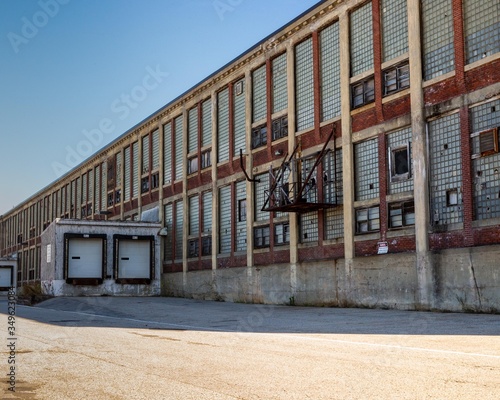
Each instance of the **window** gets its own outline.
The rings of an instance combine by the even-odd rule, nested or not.
[[[159,186],[159,174],[158,172],[152,175],[151,176],[151,189],[157,189]]]
[[[212,254],[212,240],[211,236],[204,236],[206,237],[202,237],[202,256],[208,256]]]
[[[286,53],[285,53],[273,59],[272,64],[272,100],[273,104],[272,113],[275,113],[286,109],[288,104],[287,81],[287,57]]]
[[[460,132],[460,117],[459,113],[454,113],[428,122],[429,144],[429,160],[430,167],[429,171],[431,184],[429,189],[431,218],[434,225],[445,225],[463,222],[463,208],[454,206],[459,204],[461,188],[463,183],[462,152],[462,138],[455,133]]]
[[[375,207],[360,209],[356,210],[356,234],[360,234],[379,231],[380,229],[380,216],[379,207],[377,206]]]
[[[276,246],[288,244],[290,243],[290,231],[289,224],[287,221],[286,223],[282,223],[274,225],[274,243]]]
[[[395,0],[381,0],[380,4],[382,36],[382,62],[388,61],[408,52],[407,1]]]
[[[150,168],[150,152],[149,139],[149,135],[147,135],[142,138],[142,174],[145,174],[149,172]]]
[[[211,166],[211,150],[212,149],[204,151],[201,155],[201,168],[203,169],[207,168]]]
[[[455,64],[454,60],[455,58],[453,41],[454,37],[453,20],[453,9],[452,0],[422,0],[422,38],[424,77],[425,81],[431,79],[454,70]]]
[[[192,258],[193,257],[198,257],[199,255],[199,240],[197,239],[190,239],[188,243],[188,257]]]
[[[219,226],[219,250],[220,254],[226,254],[230,253],[232,248],[233,232],[232,228],[234,219],[237,217],[233,214],[234,206],[232,206],[231,186],[225,186],[220,188],[219,189]]]
[[[295,89],[296,124],[295,131],[301,131],[313,127],[314,123],[314,80],[313,57],[313,43],[312,38],[309,38],[298,44],[295,49]]]
[[[241,148],[242,152],[246,152],[246,123],[247,119],[246,110],[246,97],[244,93],[245,88],[244,85],[244,80],[242,79],[234,84],[234,95],[231,102],[232,114],[232,130],[233,142],[232,140],[233,154],[238,154]]]
[[[369,78],[352,85],[352,108],[357,108],[374,101],[375,97],[374,92],[374,77]]]
[[[373,26],[372,3],[370,1],[350,14],[350,40],[351,66],[351,76],[355,76],[373,68],[374,61],[373,40]]]
[[[465,39],[466,61],[467,64],[477,61],[500,51],[500,9],[498,6],[498,0],[463,0],[464,29]]]
[[[181,115],[176,117],[174,121],[174,170],[175,174],[174,179],[182,179],[184,169],[184,165],[185,155],[183,144],[183,131],[184,123],[183,116]]]
[[[269,213],[262,210],[266,201],[267,194],[266,193],[269,189],[269,182],[268,173],[263,173],[265,174],[255,175],[254,190],[255,195],[253,207],[254,207],[254,211],[255,221],[265,221],[269,219]]]
[[[277,119],[272,122],[272,140],[276,140],[288,136],[288,120],[287,116],[284,116]]]
[[[238,218],[239,222],[242,222],[247,220],[247,216],[246,199],[242,199],[238,201]]]
[[[415,225],[415,219],[414,202],[413,201],[409,202],[405,202],[392,204],[389,205],[389,228],[398,228]]]
[[[112,207],[114,204],[114,195],[113,193],[109,193],[108,196],[108,207]]]
[[[198,171],[198,156],[191,158],[188,161],[188,174],[192,174]]]
[[[267,125],[263,125],[252,129],[252,148],[254,149],[259,147],[264,146],[267,144]]]
[[[164,180],[163,184],[171,183],[172,177],[172,123],[170,122],[164,125],[164,130],[163,137],[164,135],[163,152],[163,180]]]
[[[406,88],[410,87],[409,70],[409,66],[407,62],[405,64],[397,66],[388,70],[384,71],[384,95],[392,94]]]
[[[198,107],[194,107],[188,111],[188,153],[194,153],[198,148]]]
[[[116,190],[115,193],[115,204],[119,204],[121,201],[121,190]]]
[[[319,230],[318,213],[315,211],[311,212],[300,214],[300,239],[301,243],[308,243],[317,242],[319,238]]]
[[[339,38],[339,23],[337,22],[322,30],[319,35],[320,57],[321,91],[321,122],[331,119],[336,116],[340,115],[340,61]]]
[[[145,193],[149,191],[149,177],[143,177],[141,180],[141,193]]]
[[[408,143],[407,145],[394,148],[389,148],[389,157],[391,182],[396,182],[404,180],[409,179],[411,175],[410,172],[410,144]]]
[[[252,111],[253,109],[252,121],[255,122],[259,121],[265,118],[267,114],[267,70],[265,64],[252,72]]]
[[[366,141],[357,143],[354,144],[355,172],[355,197],[357,201],[371,199],[379,197],[380,189],[379,185],[378,152],[378,143],[377,139],[371,139]]]
[[[254,228],[254,248],[262,248],[269,247],[270,243],[269,230],[269,226],[261,226],[263,227],[258,227]]]
[[[230,132],[229,121],[230,117],[229,110],[229,91],[227,87],[222,91],[217,94],[217,130],[216,132],[218,140],[217,139],[218,150],[217,154],[218,158],[217,162],[223,162],[229,160],[229,140]]]

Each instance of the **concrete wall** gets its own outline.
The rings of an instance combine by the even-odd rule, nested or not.
[[[160,237],[156,235],[161,228],[160,224],[137,222],[89,221],[56,219],[41,235],[42,244],[41,249],[41,287],[44,294],[54,296],[95,296],[104,295],[145,296],[155,296],[160,294]],[[73,285],[66,282],[64,275],[64,233],[81,234],[107,234],[107,253],[106,278],[101,285]],[[150,284],[119,284],[115,282],[113,270],[113,238],[113,234],[128,235],[154,235],[155,242],[154,278]],[[48,257],[49,245],[51,255]]]
[[[367,257],[358,257],[353,260],[352,268],[347,269],[343,259],[294,265],[286,264],[262,267],[220,269],[212,271],[164,274],[162,278],[162,294],[169,296],[252,303],[327,306],[384,308],[413,310],[419,309],[416,265],[417,261],[415,254],[404,253]],[[500,312],[500,245],[442,251],[433,254],[434,272],[436,284],[432,293],[432,309],[448,311]]]

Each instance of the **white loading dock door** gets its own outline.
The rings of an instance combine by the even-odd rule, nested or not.
[[[100,238],[72,238],[68,240],[68,256],[67,260],[68,266],[68,270],[67,279],[103,279],[103,248],[104,240]]]
[[[12,266],[2,266],[4,265],[0,266],[0,288],[4,289],[5,288],[11,288],[13,285],[13,273],[14,267]]]
[[[117,267],[118,273],[118,280],[123,279],[151,279],[151,267],[152,263],[151,256],[151,240],[138,240],[118,239],[118,263]]]

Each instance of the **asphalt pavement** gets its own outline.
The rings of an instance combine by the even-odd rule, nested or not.
[[[309,399],[500,399],[500,315],[414,312],[409,311],[299,307],[212,302],[174,298],[88,297],[84,298],[55,298],[31,307],[17,305],[15,312],[15,392],[9,391],[9,381],[0,382],[4,399]],[[9,374],[11,349],[5,348],[1,355],[2,376]],[[0,319],[2,337],[9,339],[9,319],[4,314]],[[7,300],[0,298],[0,313],[8,314]]]

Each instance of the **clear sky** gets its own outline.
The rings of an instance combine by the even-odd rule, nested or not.
[[[45,187],[77,164],[101,148],[279,28],[319,2],[314,0],[0,0],[0,214],[4,213]]]

